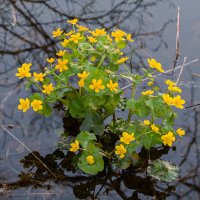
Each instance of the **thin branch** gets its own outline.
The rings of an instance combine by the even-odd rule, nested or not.
[[[1,128],[5,131],[16,140],[30,152],[43,166],[56,178],[57,178],[55,174],[51,171],[53,170],[50,170],[44,162],[42,162],[40,158],[32,152],[33,151],[22,142],[14,135],[2,125],[1,124]]]

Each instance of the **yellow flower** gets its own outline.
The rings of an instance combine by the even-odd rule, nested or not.
[[[171,105],[175,104],[173,103],[174,101],[172,97],[168,94],[163,94],[162,97],[166,104]]]
[[[125,155],[124,155],[127,151],[125,147],[123,147],[125,146],[121,144],[117,146],[116,147],[115,154],[119,155],[120,158],[124,158]]]
[[[83,87],[84,85],[84,79],[80,79],[80,81],[78,81],[78,83],[79,87]]]
[[[89,71],[88,73],[85,71],[82,72],[84,73],[78,73],[77,76],[82,79],[86,79],[89,75]]]
[[[52,84],[53,83],[51,83],[47,85],[43,85],[43,89],[45,89],[41,91],[45,94],[50,94],[54,89],[54,88]]]
[[[171,85],[168,87],[168,89],[169,91],[181,93],[182,91],[179,87]]]
[[[63,33],[63,29],[62,32],[60,28],[58,28],[54,31],[52,31],[52,34],[54,38],[58,37]]]
[[[130,134],[126,132],[123,132],[122,134],[122,138],[121,136],[120,141],[126,144],[130,144],[131,141],[135,140],[134,133]]]
[[[123,55],[123,52],[120,51],[120,49],[117,49],[114,51],[120,55]]]
[[[79,30],[77,31],[84,32],[89,30],[89,28],[79,25],[75,25],[77,26]]]
[[[161,63],[157,62],[156,59],[147,59],[148,63],[151,68],[156,69],[160,72],[164,72],[164,69],[163,71]]]
[[[21,67],[17,69],[18,71],[18,73],[16,73],[16,76],[20,78],[20,79],[26,77],[26,78],[31,77],[30,68],[32,64],[30,63],[24,63]]]
[[[181,99],[181,96],[178,95],[174,97],[173,100],[173,105],[178,108],[183,109],[184,108],[183,104],[185,104],[185,100]]]
[[[155,92],[152,90],[148,90],[143,92],[142,91],[142,95],[146,95],[144,96],[148,95],[151,95]]]
[[[96,43],[97,41],[97,39],[91,36],[87,36],[88,40],[92,43]]]
[[[168,79],[168,80],[165,81],[165,84],[168,86],[175,86],[176,84],[176,83]]]
[[[74,25],[79,21],[76,17],[75,19],[71,20],[67,20],[68,23]]]
[[[76,140],[74,142],[70,144],[71,148],[70,149],[71,152],[76,152],[79,148],[79,142],[80,141]]]
[[[105,28],[103,29],[95,29],[95,31],[90,31],[90,32],[94,37],[106,35],[106,33]]]
[[[94,163],[94,157],[90,155],[91,156],[87,156],[86,158],[87,162],[91,165]]]
[[[92,85],[89,86],[89,88],[95,90],[96,93],[98,93],[100,89],[104,89],[106,87],[102,85],[102,81],[100,78],[97,82],[96,79],[93,79],[92,81]]]
[[[117,64],[121,64],[125,62],[125,61],[129,59],[128,57],[125,57],[120,59],[115,63]]]
[[[56,53],[56,55],[61,57],[64,56],[65,52],[66,54],[66,50],[60,50],[60,51]]]
[[[42,109],[43,108],[42,104],[44,103],[40,100],[36,100],[36,99],[32,101],[31,106],[36,113],[37,111]]]
[[[107,83],[107,86],[110,90],[112,93],[113,91],[117,92],[118,90],[117,91],[118,83],[117,82],[113,83],[113,82],[111,79],[108,85]]]
[[[69,42],[69,40],[68,39],[64,39],[63,43],[62,41],[61,43],[62,47],[67,47],[67,46]]]
[[[161,137],[162,140],[164,145],[172,146],[172,144],[175,140],[175,138],[172,132],[170,130],[169,132]]]
[[[112,38],[108,35],[107,34],[107,38],[110,43],[112,43]]]
[[[116,31],[111,33],[111,34],[115,39],[116,42],[118,42],[122,40],[124,40],[124,38],[122,37],[126,36],[126,33],[124,31],[117,29]],[[129,35],[129,37],[130,37],[130,36]]]
[[[23,64],[22,64],[21,68],[30,70],[30,68],[32,65],[32,63],[25,63]]]
[[[143,124],[146,125],[150,125],[150,121],[148,120],[144,120]]]
[[[33,75],[34,75],[34,79],[37,83],[39,81],[43,82],[44,80],[45,74],[43,73],[38,73],[34,72]]]
[[[149,86],[151,86],[155,83],[151,82],[148,82],[147,85]]]
[[[30,107],[30,102],[28,98],[24,99],[20,98],[19,100],[20,104],[18,105],[18,109],[24,111],[22,112],[26,112]]]
[[[53,58],[48,58],[45,60],[49,63],[52,63],[56,60]]]
[[[74,33],[73,29],[72,31],[67,32],[69,33],[64,33],[65,36],[69,36],[73,34]]]
[[[68,70],[68,68],[66,64],[68,63],[68,60],[67,59],[63,60],[62,59],[58,59],[58,63],[55,67],[55,69],[59,70],[61,72],[65,70]]]
[[[127,34],[126,39],[131,42],[135,42],[134,41],[131,37],[131,34]]]
[[[78,34],[71,35],[69,40],[75,42],[73,43],[78,43],[79,41],[80,40],[84,38],[82,37],[81,37],[80,33],[76,33]]]
[[[151,127],[152,131],[153,131],[157,133],[159,132],[159,127],[158,127],[154,124],[152,124]]]
[[[177,132],[177,134],[181,137],[185,135],[185,131],[181,128],[178,128],[176,132]]]
[[[96,60],[96,58],[97,57],[93,56],[89,59],[93,62],[97,61]]]

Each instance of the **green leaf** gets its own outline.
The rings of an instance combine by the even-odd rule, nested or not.
[[[43,101],[43,96],[39,93],[35,93],[30,96],[29,97],[29,98],[31,102],[36,99],[36,100],[40,100]]]
[[[83,102],[81,97],[77,95],[74,95],[76,96],[72,96],[74,97],[70,99],[69,106],[69,111],[72,117],[76,118],[79,117],[85,117],[86,113],[86,111],[85,107],[84,102]]]
[[[128,100],[127,103],[127,108],[131,110],[133,114],[135,114],[140,117],[146,117],[150,114],[151,110],[147,105],[146,107],[145,101],[145,97],[142,96],[137,99],[139,100],[132,99]]]
[[[179,174],[179,168],[175,165],[174,165],[167,161],[161,160],[155,160],[148,166],[147,171],[148,175],[155,179],[159,181],[166,182],[171,182],[178,178]]]
[[[88,111],[83,122],[80,127],[80,130],[83,131],[89,131],[89,132],[91,131],[95,133],[97,135],[102,135],[104,131],[104,125],[102,117],[97,113],[94,111]]]
[[[104,165],[103,156],[99,153],[100,151],[100,149],[93,144],[91,143],[89,147],[88,146],[88,151],[83,151],[79,159],[78,166],[83,172],[89,174],[94,175],[103,170],[104,169]],[[90,155],[94,157],[94,162],[93,164],[89,164],[86,159],[88,155],[89,157]]]
[[[145,101],[145,104],[150,107],[154,115],[161,118],[165,119],[166,118],[171,117],[173,111],[172,111],[171,107],[165,104],[160,96],[156,96],[158,97],[149,97],[149,99]]]
[[[47,117],[51,115],[52,113],[52,109],[45,100],[44,102],[43,100],[43,105],[42,103],[43,109],[38,111],[37,112]]]
[[[138,140],[141,145],[145,145],[143,146],[147,149],[151,149],[150,148],[155,146],[157,144],[162,144],[161,135],[157,133],[152,132],[148,132],[146,133],[139,138]]]
[[[96,140],[96,136],[92,133],[91,133],[84,131],[85,132],[80,132],[77,136],[76,138],[81,144],[83,148],[87,148],[89,141],[93,141]]]
[[[80,42],[79,47],[82,51],[94,51],[94,48],[92,47],[93,46],[87,43],[81,43]]]
[[[122,49],[126,47],[127,43],[126,42],[121,40],[121,41],[118,42],[117,45],[119,49]]]

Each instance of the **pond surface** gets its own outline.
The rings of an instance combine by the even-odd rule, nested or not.
[[[0,120],[1,127],[0,132],[0,199],[38,199],[67,199],[71,200],[78,199],[101,199],[105,200],[116,199],[200,199],[200,140],[199,123],[200,119],[199,106],[192,106],[199,103],[200,95],[200,61],[195,61],[200,58],[200,14],[199,10],[200,0],[183,0],[179,1],[165,0],[84,0],[80,1],[72,0],[48,0],[20,1],[1,0],[0,5]],[[45,118],[32,112],[23,114],[17,110],[18,98],[28,95],[28,91],[24,91],[24,83],[15,77],[16,70],[23,62],[32,62],[35,69],[45,67],[45,58],[55,55],[59,48],[59,43],[51,37],[51,31],[58,27],[69,29],[66,20],[76,17],[80,19],[80,23],[91,28],[98,27],[104,27],[108,29],[119,28],[133,34],[135,54],[129,49],[126,53],[133,54],[131,70],[140,72],[140,66],[145,66],[147,57],[154,57],[160,61],[166,70],[173,68],[175,58],[177,6],[180,5],[180,55],[176,66],[182,65],[186,58],[186,63],[193,62],[184,68],[181,80],[183,96],[187,101],[187,108],[179,113],[180,118],[176,121],[177,127],[183,127],[187,133],[185,137],[179,141],[168,151],[153,151],[152,155],[160,157],[162,154],[162,159],[170,161],[180,167],[180,175],[179,179],[169,184],[152,181],[147,175],[139,170],[133,173],[129,172],[104,174],[100,174],[95,177],[88,177],[78,172],[74,173],[70,172],[64,173],[59,172],[59,159],[63,158],[63,154],[57,150],[57,142],[60,134],[63,130],[62,114],[55,111],[53,117]],[[22,141],[30,150],[35,152],[43,161],[54,169],[58,169],[56,175],[60,177],[57,182],[45,175],[43,167],[30,156],[26,157],[30,152],[18,141]],[[179,73],[178,69],[174,74],[160,76],[157,83],[164,78],[169,77],[176,80]],[[35,164],[35,168],[24,169],[30,159]],[[62,167],[70,171],[70,167],[66,158]],[[37,169],[37,179],[33,179],[31,174]],[[120,83],[124,86],[128,85],[127,81]],[[128,87],[125,94],[131,94]],[[10,135],[8,131],[15,136],[18,140]],[[145,159],[145,153],[140,155]],[[18,162],[23,159],[23,163]]]

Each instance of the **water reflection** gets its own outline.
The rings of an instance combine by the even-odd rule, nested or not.
[[[199,108],[197,107],[185,111],[185,115],[178,125],[186,129],[188,134],[182,144],[178,143],[176,152],[169,151],[168,155],[159,154],[159,156],[172,161],[181,167],[181,179],[169,185],[155,182],[145,175],[145,162],[148,158],[144,158],[144,168],[139,167],[122,173],[107,171],[95,177],[90,178],[74,171],[74,167],[70,165],[70,154],[57,150],[56,143],[59,136],[53,132],[62,127],[62,113],[55,112],[53,117],[46,119],[34,113],[23,115],[16,110],[19,96],[28,96],[28,92],[21,91],[24,82],[15,78],[16,68],[25,62],[33,62],[34,68],[42,70],[45,66],[45,58],[52,56],[60,49],[59,42],[51,38],[51,31],[59,26],[67,31],[69,28],[66,21],[75,17],[79,18],[81,23],[90,27],[100,27],[109,30],[115,28],[120,28],[134,35],[135,42],[134,49],[128,47],[127,52],[131,57],[131,70],[139,70],[141,65],[145,65],[145,57],[156,52],[164,61],[170,56],[161,54],[163,48],[167,48],[172,39],[171,33],[167,37],[165,32],[174,31],[176,14],[174,2],[158,0],[104,0],[100,1],[96,0],[70,1],[59,0],[55,1],[31,0],[22,1],[8,0],[2,0],[0,7],[0,87],[0,124],[12,129],[10,130],[32,150],[37,150],[39,156],[49,168],[56,172],[57,180],[53,178],[38,162],[29,155],[22,145],[8,135],[1,128],[0,141],[1,156],[0,163],[0,188],[9,192],[0,198],[17,199],[26,199],[26,197],[36,199],[46,198],[55,199],[77,199],[73,196],[84,199],[147,199],[153,197],[159,199],[165,199],[170,196],[174,199],[190,198],[195,199],[200,199],[199,174],[200,157],[199,148]],[[192,86],[185,92],[186,99],[189,99],[188,105],[195,104],[199,97],[198,89]],[[198,77],[190,76],[190,72],[198,72],[194,69],[185,73],[183,84],[199,81]],[[151,21],[155,20],[156,10],[160,10],[159,14],[160,18],[157,26]],[[155,150],[150,157],[157,155],[160,150]],[[30,168],[24,172],[22,165]],[[163,21],[161,17],[162,13],[166,17]],[[171,9],[174,14],[169,17]],[[170,64],[173,64],[174,53]],[[18,162],[24,157],[21,165]],[[27,187],[31,195],[26,193]],[[127,85],[126,81],[120,84]]]

